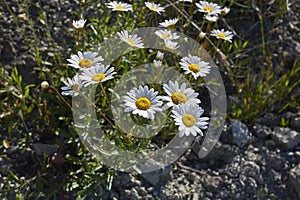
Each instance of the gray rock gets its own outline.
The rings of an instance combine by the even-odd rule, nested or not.
[[[56,152],[57,152],[57,151],[59,147],[59,145],[55,144],[47,144],[39,143],[35,143],[33,146],[33,148],[37,155],[40,156],[45,155],[43,154],[51,155]]]
[[[231,126],[230,124],[231,129],[232,139],[234,144],[240,147],[242,147],[246,145],[249,141],[251,139],[251,135],[253,135],[249,131],[246,125],[241,122],[238,120],[235,119],[231,121]]]
[[[289,128],[275,127],[274,131],[272,133],[272,140],[276,143],[274,144],[282,146],[286,149],[291,149],[298,145],[300,142],[300,133]]]
[[[222,144],[221,142],[217,142],[216,144],[210,153],[205,157],[201,159],[201,161],[205,161],[218,160],[227,161],[231,158],[237,154],[237,147],[231,146],[227,144]],[[207,162],[205,163],[197,163],[202,165],[208,164]],[[198,152],[196,149],[194,152]],[[196,148],[195,145],[194,147]],[[193,149],[194,151],[194,148]]]
[[[269,113],[267,114],[262,117],[257,119],[256,122],[263,125],[270,127],[275,127],[280,125],[280,116],[276,115],[272,113]]]
[[[295,190],[297,193],[299,200],[300,198],[300,164],[297,165],[297,166],[290,170],[288,179],[290,184]]]
[[[295,130],[300,131],[300,116],[297,116],[291,119],[290,120],[290,127]]]
[[[265,138],[269,136],[270,135],[271,135],[272,130],[270,130],[272,129],[264,125],[256,124],[253,126],[253,133],[259,138]]]
[[[170,165],[158,170],[154,171],[145,173],[142,173],[141,176],[148,181],[151,185],[155,186],[157,185],[164,184],[169,178],[170,172],[172,169],[172,165]]]

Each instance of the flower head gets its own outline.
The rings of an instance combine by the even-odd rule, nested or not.
[[[45,89],[49,88],[49,83],[47,81],[43,81],[41,84],[41,86],[44,90]]]
[[[205,16],[206,20],[208,20],[210,22],[216,22],[218,19],[219,18],[218,15],[214,15],[206,14]]]
[[[178,18],[173,18],[175,19],[166,20],[163,22],[159,23],[160,25],[161,26],[166,28],[170,28],[174,27],[177,22],[178,22]]]
[[[221,11],[221,13],[224,17],[226,15],[230,12],[230,8],[226,7],[224,7]]]
[[[200,77],[204,77],[210,72],[210,68],[212,68],[208,65],[209,63],[202,61],[200,57],[196,56],[189,55],[186,57],[182,58],[180,64],[182,69],[185,70],[185,74],[192,74],[195,79],[197,79],[200,75]]]
[[[171,32],[173,31],[167,30],[157,30],[159,31],[155,31],[155,34],[159,37],[164,40],[172,40],[180,38],[180,36],[179,36],[175,33]]]
[[[165,12],[165,9],[164,8],[159,5],[161,4],[158,4],[150,2],[145,2],[146,7],[147,7],[151,10],[158,13],[158,14],[162,14],[159,12]]]
[[[171,117],[174,118],[175,124],[176,125],[180,127],[178,127],[179,133],[179,137],[181,137],[185,135],[188,136],[191,134],[195,136],[199,133],[201,137],[202,135],[203,137],[203,131],[202,133],[201,129],[207,129],[208,122],[205,122],[210,119],[207,117],[200,117],[203,113],[204,111],[200,106],[196,104],[187,103],[185,104],[175,105],[173,111],[172,109],[172,113]]]
[[[145,118],[153,120],[155,116],[154,117],[155,112],[161,112],[162,110],[161,106],[163,105],[162,101],[160,101],[160,96],[157,96],[158,92],[156,90],[156,93],[152,87],[149,91],[148,86],[139,86],[139,88],[134,88],[128,92],[126,96],[124,96],[124,100],[125,104],[126,107],[125,112],[132,112],[133,114],[137,114]]]
[[[176,49],[180,47],[179,46],[177,42],[174,42],[170,40],[165,40],[165,47],[170,50],[171,50],[171,51]]]
[[[132,5],[129,5],[131,4],[120,2],[115,1],[107,3],[106,2],[107,7],[112,9],[112,11],[132,11],[133,9],[132,10]]]
[[[201,12],[202,12],[212,15],[216,15],[221,13],[221,8],[218,4],[214,3],[212,3],[205,1],[201,1],[198,3],[196,3],[197,8],[198,6],[198,11]]]
[[[144,48],[144,45],[141,39],[141,37],[138,37],[137,34],[130,35],[127,30],[122,31],[117,33],[121,40],[125,42],[131,46],[133,47]]]
[[[67,95],[74,96],[75,96],[79,94],[78,92],[82,86],[82,84],[81,80],[80,80],[78,75],[76,75],[71,79],[72,78],[67,78],[67,80],[62,82],[66,85],[60,88],[64,91],[62,91],[62,95],[69,96]]]
[[[201,31],[198,36],[201,40],[202,39],[205,38],[206,34],[206,33]]]
[[[75,20],[73,20],[73,23],[72,23],[75,29],[83,29],[84,26],[87,20],[85,19],[81,19],[77,21]]]
[[[80,78],[82,81],[84,86],[86,87],[91,84],[96,84],[102,82],[104,82],[113,78],[113,75],[117,74],[114,71],[114,67],[106,66],[102,65],[98,65],[98,66],[88,69],[82,72],[81,76],[80,74]]]
[[[70,59],[68,59],[66,60],[70,63],[68,65],[75,68],[85,69],[88,68],[95,66],[96,64],[100,64],[98,63],[104,60],[103,59],[101,56],[97,57],[97,53],[93,52],[84,52],[78,51],[77,56],[75,53],[73,56],[72,54]]]
[[[231,40],[233,37],[233,35],[231,31],[226,31],[223,29],[220,30],[216,29],[212,31],[211,32],[211,36],[215,36],[218,39],[222,39],[226,41],[232,42]]]
[[[186,103],[192,103],[197,104],[201,102],[197,97],[198,95],[194,90],[190,88],[186,88],[186,83],[183,83],[179,86],[178,82],[176,80],[175,82],[169,81],[169,84],[164,84],[163,87],[164,91],[166,92],[168,96],[163,97],[163,101],[164,100],[168,101],[165,108],[173,107],[173,106]]]

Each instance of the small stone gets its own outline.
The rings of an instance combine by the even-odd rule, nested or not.
[[[290,170],[288,179],[290,184],[295,190],[297,193],[299,200],[300,198],[300,164],[297,165],[297,166]]]
[[[200,199],[200,195],[197,193],[193,193],[192,196],[193,196],[192,200],[199,200]]]
[[[259,118],[255,121],[258,123],[269,127],[275,127],[280,125],[280,116],[276,115],[272,113],[269,113],[267,114],[261,118]]]
[[[170,173],[170,172],[172,169],[172,165],[170,165],[158,170],[150,172],[142,173],[141,176],[148,181],[151,185],[155,186],[156,185],[162,184],[168,181]]]
[[[275,145],[274,141],[270,140],[268,140],[265,142],[265,146],[269,149],[272,149],[276,147],[276,143]]]
[[[20,13],[22,14],[18,14],[18,19],[22,21],[24,21],[28,18],[26,18],[26,14],[24,13]]]
[[[272,132],[271,128],[268,127],[263,125],[257,124],[256,123],[253,127],[253,131],[255,135],[259,138],[263,138],[268,137],[271,133]]]
[[[290,120],[290,127],[295,130],[300,131],[300,116],[297,116],[293,118]]]
[[[59,145],[55,144],[49,144],[35,143],[33,146],[33,148],[37,155],[41,156],[45,154],[50,155],[54,154],[58,149],[59,147]]]
[[[251,138],[251,134],[248,129],[247,126],[238,120],[234,119],[231,123],[231,132],[234,145],[235,144],[240,147],[242,147],[246,145],[249,141]]]
[[[274,144],[282,146],[286,149],[291,149],[298,145],[300,142],[300,133],[289,128],[276,127],[272,133],[272,140],[276,143]]]

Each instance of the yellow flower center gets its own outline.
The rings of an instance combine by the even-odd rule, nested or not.
[[[142,110],[146,110],[150,108],[151,104],[151,102],[148,98],[144,97],[141,97],[136,100],[136,105],[138,109]]]
[[[187,100],[188,100],[186,95],[180,92],[174,92],[171,97],[172,100],[174,104],[177,104],[175,105],[187,102]]]
[[[80,85],[77,84],[73,84],[71,87],[72,92],[73,91],[77,91],[78,90],[78,86]]]
[[[132,46],[136,44],[135,41],[128,37],[125,39],[131,46]]]
[[[208,12],[210,13],[214,11],[213,10],[212,7],[208,6],[204,6],[203,9]]]
[[[106,79],[106,75],[102,73],[98,73],[100,74],[96,74],[92,76],[92,80],[98,82],[102,81],[105,77]]]
[[[161,36],[165,39],[166,39],[170,38],[170,34],[164,34]]]
[[[158,8],[154,6],[151,6],[150,9],[154,11],[158,11]]]
[[[227,37],[226,36],[224,33],[217,33],[216,35],[219,37],[223,39]]]
[[[196,121],[195,117],[193,115],[189,114],[185,114],[182,116],[182,120],[184,124],[188,127],[190,127],[194,125],[195,125]]]
[[[124,11],[125,9],[125,7],[123,6],[118,5],[114,8],[119,11]]]
[[[83,68],[88,68],[92,66],[93,65],[93,61],[91,59],[85,58],[81,60],[80,59],[79,66]]]
[[[191,63],[193,64],[191,64],[188,66],[189,70],[190,70],[195,73],[199,72],[201,69],[201,67],[197,64]]]

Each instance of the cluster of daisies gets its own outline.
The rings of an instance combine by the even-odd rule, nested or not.
[[[193,89],[187,87],[186,83],[182,83],[181,85],[176,81],[169,81],[169,83],[162,86],[167,96],[158,96],[158,91],[156,91],[152,88],[150,88],[146,85],[131,89],[124,98],[125,105],[126,107],[125,112],[132,112],[132,114],[138,114],[139,116],[153,120],[155,116],[156,112],[161,112],[167,109],[171,108],[172,112],[171,117],[174,119],[175,123],[178,127],[179,133],[179,137],[192,135],[196,136],[198,134],[203,136],[203,133],[201,129],[206,129],[208,123],[209,117],[201,117],[204,111],[199,105],[200,101],[197,97],[199,95]],[[163,107],[163,101],[167,101],[167,102]]]
[[[205,117],[201,117],[204,111],[199,105],[201,101],[197,98],[198,94],[191,88],[187,87],[186,83],[179,84],[177,81],[170,81],[162,86],[166,96],[159,96],[157,91],[147,85],[142,85],[132,88],[126,95],[122,97],[125,105],[124,111],[147,119],[154,120],[156,113],[171,109],[171,116],[178,127],[180,137],[192,135],[203,135],[202,130],[207,128],[209,118]],[[82,87],[88,87],[89,85],[102,83],[114,78],[117,73],[114,68],[108,65],[102,65],[103,58],[95,52],[80,52],[80,51],[68,58],[68,66],[78,69],[80,73],[78,73],[72,78],[67,78],[64,82],[65,86],[62,87],[62,95],[77,95]],[[181,68],[185,74],[189,74],[195,79],[206,76],[210,71],[211,67],[208,62],[203,61],[199,56],[189,54],[188,56],[182,58],[179,63]],[[179,48],[179,44],[175,41],[181,37],[172,31],[179,19],[175,18],[158,23],[163,28],[156,31],[155,35],[163,41],[167,49],[172,50]],[[224,15],[229,12],[229,8],[221,8],[218,4],[201,1],[195,4],[199,12],[204,13],[204,18],[211,22],[215,22],[219,17],[219,15]],[[126,43],[131,47],[140,48],[144,48],[143,38],[135,34],[131,34],[125,30],[117,33],[120,41]],[[113,1],[105,5],[113,11],[133,11],[133,6],[127,3]],[[231,31],[219,30],[211,30],[210,35],[218,39],[222,39],[230,42],[233,36]],[[148,2],[144,2],[147,8],[159,14],[165,12],[165,8],[159,4]],[[158,52],[154,61],[155,67],[160,67],[162,64],[164,53]],[[78,30],[82,30],[87,20],[73,21],[73,26]],[[193,3],[189,0],[181,0],[179,1]],[[201,32],[203,38],[207,34]]]
[[[198,134],[203,135],[201,129],[207,128],[207,117],[200,117],[204,111],[199,105],[200,101],[197,97],[199,95],[191,88],[187,88],[187,84],[183,83],[180,85],[176,82],[169,81],[169,83],[162,86],[167,96],[158,96],[158,92],[146,85],[132,88],[123,98],[125,105],[124,112],[130,112],[147,119],[154,120],[156,112],[161,112],[172,107],[172,113],[171,117],[174,118],[175,124],[180,127],[178,128],[180,138],[184,135],[188,136],[191,134],[195,136]],[[69,95],[74,96],[78,95],[81,88],[94,84],[98,84],[113,79],[115,74],[114,68],[108,65],[106,66],[102,64],[103,58],[95,52],[83,52],[79,51],[77,54],[71,55],[71,59],[67,59],[69,66],[80,70],[80,73],[76,74],[73,78],[67,78],[64,82],[65,86],[62,87],[62,95]],[[185,74],[191,74],[195,79],[206,76],[210,71],[209,63],[202,60],[197,56],[188,55],[188,56],[182,58],[180,64]],[[131,35],[126,32],[119,33],[119,38],[130,45],[134,45],[129,40],[142,40],[136,35]],[[164,56],[163,52],[158,52],[155,60],[160,63]],[[140,47],[142,46],[141,41],[136,45]],[[167,103],[163,106],[165,100]]]
[[[201,129],[206,129],[208,117],[201,117],[204,111],[199,105],[200,101],[197,97],[199,95],[192,88],[188,88],[186,82],[180,85],[176,82],[169,81],[169,83],[162,86],[167,96],[158,96],[158,92],[146,85],[132,88],[123,98],[125,107],[124,112],[129,112],[133,114],[147,119],[154,120],[156,112],[162,112],[172,107],[172,113],[171,117],[174,118],[175,125],[179,126],[179,136],[182,137],[184,135],[188,136],[191,134],[195,136],[198,134],[203,135]],[[107,81],[114,78],[114,74],[118,73],[114,71],[114,67],[106,66],[101,63],[103,60],[101,56],[97,56],[96,52],[79,52],[77,54],[71,55],[71,59],[67,59],[69,66],[80,70],[80,73],[76,74],[73,78],[68,78],[64,82],[65,86],[62,87],[62,95],[68,95],[75,96],[79,94],[80,88],[88,86],[92,84],[96,84]],[[180,62],[181,67],[185,72],[185,74],[191,74],[195,79],[206,76],[210,71],[209,63],[202,61],[200,57],[189,55],[182,58]],[[157,53],[156,60],[162,61],[164,55],[161,51]],[[139,38],[135,35],[127,35],[128,37],[133,36],[130,38]],[[119,32],[121,40],[122,34]],[[128,40],[124,40],[129,44]]]
[[[210,22],[216,22],[219,18],[220,15],[225,15],[229,13],[230,9],[226,7],[222,7],[218,4],[206,1],[199,1],[199,2],[195,4],[197,8],[197,11],[204,13],[204,19],[205,19]],[[131,4],[121,2],[113,1],[114,2],[106,3],[106,4],[108,8],[112,9],[112,11],[123,11],[121,12],[133,11],[133,8]],[[223,29],[215,29],[210,32],[210,35],[215,37],[218,39],[222,39],[226,41],[230,42],[233,37],[233,35],[231,31],[227,31]],[[165,7],[162,6],[158,3],[148,2],[144,2],[145,6],[150,10],[157,13],[158,14],[165,12]],[[159,22],[160,26],[167,28],[172,28],[178,21],[177,17],[176,19],[170,19],[160,23]],[[171,48],[172,49],[176,48],[176,44],[170,40],[166,40],[166,46]],[[199,35],[200,38],[204,38],[206,35],[206,33],[201,31]],[[185,2],[192,3],[192,0],[181,0],[178,2]]]

